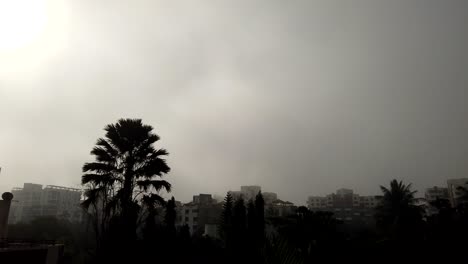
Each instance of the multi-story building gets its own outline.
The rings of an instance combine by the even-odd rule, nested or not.
[[[460,198],[465,194],[463,190],[460,190],[460,188],[464,188],[468,189],[468,179],[466,178],[463,178],[459,179],[451,179],[447,180],[448,189],[448,193],[449,197],[452,207],[457,207],[460,202]]]
[[[271,204],[275,201],[278,200],[277,194],[272,192],[266,192],[262,193],[262,194],[265,204]]]
[[[434,201],[438,199],[448,199],[449,201],[449,195],[448,188],[433,186],[435,187],[427,188],[425,191],[425,199],[428,203]]]
[[[236,200],[240,198],[243,198],[242,192],[240,191],[229,191],[229,192],[234,200]]]
[[[255,199],[259,192],[261,192],[261,187],[259,186],[241,186],[241,190],[239,191],[229,191],[229,192],[235,201],[236,200],[240,198],[242,198],[247,202],[250,200],[255,200]],[[272,204],[274,201],[278,200],[277,194],[272,192],[262,192],[262,194],[265,204]]]
[[[259,186],[241,186],[241,191],[243,198],[245,201],[254,200],[256,196],[260,191],[261,193],[261,187]]]
[[[28,222],[38,217],[47,216],[53,216],[61,219],[65,219],[74,222],[78,222],[82,220],[83,215],[83,211],[80,206],[80,202],[82,193],[79,189],[48,185],[44,188],[39,184],[25,183],[23,188],[13,188],[12,192],[14,196],[14,199],[11,207],[10,220],[11,223],[24,222]]]
[[[308,197],[307,204],[308,208],[313,211],[330,211],[334,213],[336,218],[345,222],[360,224],[372,224],[374,220],[374,210],[379,203],[382,196],[361,196],[355,193],[350,189],[339,189],[334,193],[324,196],[312,196]]]
[[[287,201],[283,201],[278,199],[269,204],[265,204],[265,217],[284,217],[286,216],[295,214],[297,207],[292,203]]]
[[[327,208],[329,205],[328,201],[329,201],[328,197],[314,196],[309,196],[307,202],[308,208],[311,209],[318,210]]]
[[[193,197],[193,201],[189,203],[182,205],[180,212],[181,216],[181,222],[177,223],[180,225],[188,225],[191,234],[206,235],[213,237],[217,237],[216,226],[219,222],[219,220],[222,210],[222,203],[218,203],[214,200],[210,194],[201,194]]]
[[[240,198],[244,199],[246,203],[251,200],[255,200],[256,196],[261,192],[264,199],[265,211],[265,216],[270,217],[279,217],[289,215],[295,213],[296,207],[293,203],[286,201],[279,200],[277,194],[273,192],[262,192],[260,186],[241,186],[240,191],[229,191],[229,192],[235,201]]]

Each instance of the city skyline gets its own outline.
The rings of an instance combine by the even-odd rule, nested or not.
[[[354,189],[343,186],[330,190],[323,190],[323,194],[309,193],[303,200],[297,201],[290,200],[286,198],[288,196],[273,190],[264,189],[261,185],[240,185],[224,192],[217,191],[213,192],[203,191],[184,194],[187,198],[186,199],[177,196],[172,192],[169,193],[165,192],[161,192],[162,197],[169,200],[172,196],[178,201],[185,203],[190,203],[193,199],[193,197],[202,194],[208,194],[213,196],[213,200],[220,202],[222,201],[227,193],[239,192],[240,194],[239,187],[260,187],[261,192],[269,194],[272,193],[277,195],[279,200],[287,201],[299,206],[307,206],[308,198],[313,197],[317,198],[326,197],[340,190],[350,190],[359,195],[364,197],[371,196],[381,196],[382,194],[381,190],[377,193],[362,193]],[[468,182],[468,178],[458,178],[456,179],[448,179],[444,184],[432,186],[429,186],[416,193],[416,197],[425,198],[427,191],[433,188],[447,188],[451,181]],[[70,188],[75,189],[76,187],[59,185],[53,185],[34,182],[26,182],[18,186],[3,190],[8,192],[22,189],[24,184],[42,185],[44,189],[47,187]],[[81,185],[77,188],[81,191],[84,190]],[[381,185],[384,186],[389,183],[383,184]]]

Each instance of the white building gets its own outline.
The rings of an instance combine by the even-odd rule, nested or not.
[[[83,211],[80,206],[80,202],[82,193],[79,189],[48,185],[44,188],[39,184],[25,183],[23,188],[13,188],[12,192],[14,196],[14,199],[11,206],[10,223],[24,222],[28,222],[38,217],[47,216],[53,216],[61,219],[65,219],[74,222],[78,222],[82,220],[83,215]]]

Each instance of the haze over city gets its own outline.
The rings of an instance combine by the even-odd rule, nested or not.
[[[0,167],[0,190],[8,190],[25,182],[80,187],[83,164],[94,159],[89,154],[97,139],[104,136],[103,127],[122,118],[140,118],[162,138],[155,146],[169,150],[167,161],[172,170],[165,178],[174,186],[172,194],[179,200],[189,201],[194,194],[209,193],[222,195],[243,185],[261,185],[263,190],[276,192],[283,199],[302,205],[309,195],[325,195],[342,187],[354,189],[358,194],[380,194],[379,186],[395,178],[410,182],[419,191],[435,185],[444,185],[447,179],[467,177],[468,55],[468,2],[464,1],[227,1],[44,1],[28,7],[17,6],[13,24],[0,19],[3,38],[0,47]],[[10,25],[17,25],[17,31],[9,31]]]

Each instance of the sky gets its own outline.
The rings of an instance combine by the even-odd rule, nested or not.
[[[172,171],[164,178],[173,184],[173,194],[177,200],[189,201],[194,194],[207,193],[222,195],[243,185],[261,185],[263,191],[275,191],[281,199],[304,205],[308,195],[326,195],[340,188],[350,188],[362,195],[380,194],[379,185],[386,185],[395,178],[411,184],[422,193],[426,187],[446,185],[446,179],[468,177],[468,1],[405,0],[395,1],[360,0],[354,1],[273,0],[227,1],[83,0],[79,1],[37,0],[34,5],[15,6],[0,28],[0,57],[0,167],[0,191],[6,191],[25,182],[80,187],[82,165],[94,159],[89,153],[98,138],[104,136],[103,127],[122,118],[139,118],[153,127],[161,139],[155,146],[169,150],[167,161]]]

